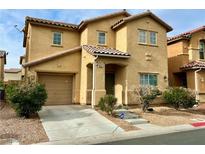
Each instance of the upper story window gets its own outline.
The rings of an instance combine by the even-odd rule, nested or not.
[[[153,45],[157,45],[157,32],[146,30],[139,30],[138,37],[138,41],[140,44]]]
[[[99,31],[98,34],[98,44],[101,45],[106,45],[106,32]]]
[[[157,86],[157,74],[142,73],[141,75],[140,73],[140,85],[143,86]]]
[[[146,44],[147,42],[147,38],[146,35],[147,37],[147,32],[144,30],[139,30],[139,43],[141,43]]]
[[[204,59],[205,47],[205,41],[204,40],[200,40],[199,53],[199,59]]]
[[[62,45],[62,33],[60,32],[53,32],[53,45]]]
[[[157,43],[157,33],[155,32],[150,32],[150,44],[152,45],[156,45]]]

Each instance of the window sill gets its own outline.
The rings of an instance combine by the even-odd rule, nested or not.
[[[53,44],[50,46],[55,47],[61,47],[62,48],[64,46],[60,45]]]
[[[151,44],[139,43],[137,44],[147,46],[154,47],[158,47],[158,45]]]
[[[97,46],[106,47],[108,46],[105,44],[97,44]]]

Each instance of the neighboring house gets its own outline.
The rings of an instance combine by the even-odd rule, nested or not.
[[[4,81],[4,66],[6,63],[6,51],[2,50],[0,50],[0,81]]]
[[[24,32],[24,41],[23,45],[26,49],[25,60],[22,64],[25,69],[25,79],[34,80],[39,82],[45,84],[48,95],[46,105],[66,104],[75,103],[97,105],[100,98],[107,94],[113,94],[117,98],[118,104],[124,104],[128,105],[138,103],[136,98],[135,89],[140,86],[150,85],[157,86],[162,90],[168,86],[167,43],[167,32],[172,31],[171,27],[155,15],[149,11],[135,15],[131,15],[125,10],[121,11],[83,21],[78,25],[35,18],[30,17],[26,17]]]
[[[196,91],[197,95],[196,99],[201,101],[199,102],[205,102],[205,26],[203,26],[196,29],[178,35],[173,37],[168,38],[168,46],[169,78],[170,86],[181,86],[186,87],[192,89]]]
[[[21,69],[15,68],[11,68],[9,69],[5,69],[4,72],[4,80],[5,82],[10,81],[20,81],[22,78],[22,73]]]

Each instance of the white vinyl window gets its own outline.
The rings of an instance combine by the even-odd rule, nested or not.
[[[157,33],[155,32],[150,32],[150,44],[153,45],[157,45]]]
[[[147,36],[146,38],[147,32],[144,30],[139,30],[139,34],[138,39],[139,43],[141,43],[146,44],[147,42]]]
[[[56,45],[62,45],[62,33],[60,32],[53,32],[53,44]]]
[[[156,74],[142,73],[144,74],[140,74],[140,85],[143,86],[157,86],[157,74]]]
[[[106,45],[106,32],[98,32],[98,44],[101,45]]]

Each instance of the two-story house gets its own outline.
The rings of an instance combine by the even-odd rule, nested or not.
[[[136,104],[135,89],[140,86],[150,85],[157,86],[162,90],[168,86],[168,73],[167,50],[167,32],[172,31],[171,27],[155,15],[149,11],[135,15],[130,14],[125,10],[82,21],[79,25],[65,23],[29,17],[26,16],[24,32],[24,41],[23,45],[26,49],[25,57],[21,57],[21,63],[25,70],[25,79],[35,80],[41,83],[45,84],[48,95],[47,105],[65,104],[76,103],[97,105],[100,98],[107,94],[113,94],[117,99],[119,104]]]
[[[196,94],[196,99],[201,102],[205,102],[205,70],[204,72],[205,66],[205,26],[203,26],[192,30],[178,35],[173,37],[168,38],[168,60],[169,76],[170,86],[181,86],[189,88],[195,90]]]

